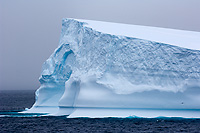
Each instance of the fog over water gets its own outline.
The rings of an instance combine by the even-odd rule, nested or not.
[[[59,1],[51,0],[42,0],[44,1],[36,0],[33,1],[29,0],[0,0],[0,90],[9,89],[37,89],[39,82],[38,80],[43,62],[47,59],[58,45],[61,31],[61,22],[62,18],[75,18],[96,20],[121,23],[150,26],[170,28],[185,30],[198,31],[200,32],[200,19],[199,15],[200,9],[200,0],[150,0],[83,0],[57,0]]]

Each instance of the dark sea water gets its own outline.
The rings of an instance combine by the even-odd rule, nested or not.
[[[193,119],[171,118],[155,118],[151,119],[143,118],[99,118],[95,119],[87,118],[78,118],[54,117],[14,117],[18,111],[21,111],[32,106],[34,102],[34,91],[23,91],[0,91],[0,133],[9,132],[16,132],[20,133],[27,132],[82,132],[115,132],[119,133],[124,132],[190,132],[200,132],[200,119]],[[4,115],[6,114],[13,114],[6,117]]]

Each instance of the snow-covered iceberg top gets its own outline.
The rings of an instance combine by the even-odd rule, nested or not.
[[[148,26],[133,25],[129,24],[116,23],[99,21],[90,20],[78,19],[74,19],[81,22],[85,22],[85,24],[84,26],[92,28],[92,29],[100,32],[109,34],[113,35],[124,36],[149,40],[162,43],[169,44],[173,45],[190,49],[199,50],[200,50],[200,32],[190,31],[181,30],[165,28],[152,27]]]
[[[141,111],[127,110],[130,109],[142,109],[144,110],[155,109],[156,114],[151,114],[150,117],[156,117],[158,114],[164,116],[200,117],[199,113],[200,105],[200,51],[169,45],[170,43],[179,45],[183,44],[186,40],[191,44],[198,43],[198,39],[199,33],[195,32],[182,31],[158,28],[109,23],[87,20],[67,19],[63,19],[60,43],[58,47],[44,64],[42,70],[40,80],[41,86],[36,93],[36,101],[32,108],[27,112],[51,113],[55,115],[69,115],[69,117],[75,117],[86,116],[91,117],[114,116],[128,116],[132,115],[147,116],[136,113]],[[191,110],[195,109],[196,113],[177,112],[165,113],[158,113],[159,109],[170,110],[183,110],[187,109]],[[125,113],[115,113],[120,111]],[[146,111],[147,113],[153,111]]]

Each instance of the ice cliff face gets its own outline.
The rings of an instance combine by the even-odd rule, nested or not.
[[[63,114],[69,115],[74,111],[73,109],[62,112],[61,108],[70,107],[88,107],[139,108],[183,108],[200,109],[200,99],[197,97],[200,96],[200,51],[188,49],[152,41],[131,37],[112,35],[95,30],[88,26],[86,22],[82,22],[74,19],[63,19],[61,37],[59,46],[45,62],[43,65],[40,80],[41,86],[36,93],[37,100],[32,109],[40,107],[53,107],[60,108],[60,112]]]

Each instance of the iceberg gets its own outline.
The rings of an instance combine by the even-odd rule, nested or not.
[[[70,118],[79,117],[127,117],[131,116],[146,117],[160,117],[158,116],[174,117],[200,118],[200,48],[197,47],[200,45],[200,32],[185,31],[161,28],[113,23],[79,19],[68,18],[62,20],[62,30],[59,45],[48,59],[44,62],[39,80],[41,85],[36,92],[36,100],[34,105],[25,113],[49,113],[49,115],[65,115]]]

